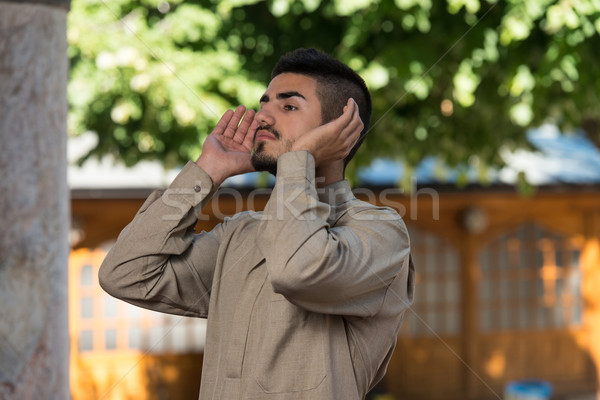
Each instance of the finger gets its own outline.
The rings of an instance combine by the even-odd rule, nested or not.
[[[353,142],[352,145],[353,146],[360,140],[361,134],[363,130],[364,126],[360,120],[361,119],[359,119],[353,130],[353,131],[350,136],[350,140]]]
[[[350,135],[349,138],[352,143],[352,147],[359,140],[364,126],[361,122],[354,127],[353,131]]]
[[[358,117],[358,119],[360,119],[360,115],[358,105],[352,97],[351,99],[350,97],[349,102],[351,105],[352,110],[353,114],[353,117]]]
[[[342,131],[341,135],[343,138],[345,145],[349,146],[348,148],[350,149],[360,140],[361,134],[364,128],[362,121],[359,116],[355,116],[349,125]]]
[[[227,110],[220,119],[216,125],[211,134],[222,135],[226,128],[234,113],[232,110]]]
[[[348,152],[356,144],[360,137],[360,131],[356,130],[353,130],[348,136],[344,138],[342,147],[348,148]]]
[[[251,109],[248,109],[245,114],[242,120],[237,129],[233,138],[234,142],[238,143],[242,143],[248,133],[248,130],[254,119],[255,111]]]
[[[353,107],[352,118],[349,124],[352,128],[353,129],[355,129],[360,126],[359,133],[361,132],[364,125],[360,116],[360,111],[356,102],[352,99],[351,98]]]
[[[259,125],[257,120],[253,120],[250,126],[242,144],[245,148],[249,149],[253,149],[253,144],[254,136],[257,130]]]
[[[346,125],[348,125],[354,122],[358,116],[360,120],[358,106],[356,102],[355,102],[353,98],[349,98],[346,106],[345,107],[345,113],[343,113],[347,115]]]
[[[362,129],[359,124],[352,129],[351,129],[347,136],[343,138],[343,144],[341,147],[346,150],[344,150],[344,157],[348,155],[357,143],[359,142],[360,138],[360,133]]]
[[[334,125],[336,129],[342,129],[352,120],[353,112],[354,114],[353,99],[349,98],[347,103],[344,107],[342,115],[328,123]]]
[[[351,99],[348,101],[352,103],[348,105],[348,112],[350,115],[350,119],[347,123],[343,128],[341,134],[346,136],[346,137],[351,135],[355,133],[360,134],[364,125],[361,120],[357,104]]]
[[[223,135],[226,137],[233,138],[235,134],[238,127],[240,121],[246,110],[246,109],[243,105],[239,105],[234,112],[229,122],[226,127]]]
[[[353,113],[357,107],[357,105],[353,98],[351,97],[349,98],[348,98],[346,106],[344,107],[344,111],[348,110],[348,111]]]
[[[350,100],[353,98],[349,98],[346,105],[343,108],[343,112],[347,112],[345,111],[349,108],[350,104]]]

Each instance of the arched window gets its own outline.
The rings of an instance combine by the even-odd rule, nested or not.
[[[411,252],[415,264],[416,276],[416,287],[414,304],[407,313],[400,332],[400,336],[448,336],[459,335],[461,328],[460,304],[461,300],[459,257],[457,250],[446,241],[435,235],[409,227],[411,242]]]
[[[582,309],[580,256],[581,238],[570,238],[548,230],[534,223],[528,223],[496,238],[483,248],[479,257],[480,274],[479,297],[480,303],[479,326],[483,332],[507,330],[527,330],[561,328],[581,325],[582,319]]]

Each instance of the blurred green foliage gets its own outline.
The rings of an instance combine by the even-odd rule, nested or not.
[[[73,136],[89,130],[98,133],[98,145],[87,156],[114,154],[129,166],[142,159],[160,159],[169,167],[199,156],[202,142],[223,112],[241,103],[256,108],[269,79],[271,69],[281,54],[299,47],[315,47],[327,51],[357,70],[370,86],[375,106],[369,137],[358,154],[350,173],[376,157],[385,156],[400,159],[410,168],[427,156],[434,156],[446,164],[475,167],[484,183],[488,167],[502,165],[501,149],[525,146],[525,128],[550,121],[567,130],[598,119],[600,112],[600,0],[337,0],[333,1],[309,0],[208,0],[192,1],[172,0],[73,0],[68,25],[69,56],[71,61],[69,133]]]

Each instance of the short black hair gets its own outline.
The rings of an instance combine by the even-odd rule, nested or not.
[[[322,123],[326,123],[342,115],[344,107],[351,96],[359,106],[359,114],[364,126],[359,139],[348,155],[344,160],[344,167],[348,164],[366,137],[371,119],[372,107],[370,93],[363,79],[348,66],[324,52],[312,48],[306,49],[300,48],[286,54],[281,57],[273,69],[271,75],[271,80],[281,73],[294,73],[308,76],[317,80],[317,95],[321,103],[321,111]]]

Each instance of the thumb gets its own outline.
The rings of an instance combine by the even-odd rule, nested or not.
[[[348,99],[346,104],[343,108],[343,113],[345,113],[349,108],[353,106],[353,104],[356,104],[353,98],[351,97],[349,98]]]
[[[352,98],[349,98],[347,104],[344,106],[342,115],[335,119],[329,122],[328,124],[335,125],[341,127],[345,126],[349,124],[352,118],[356,104]]]

